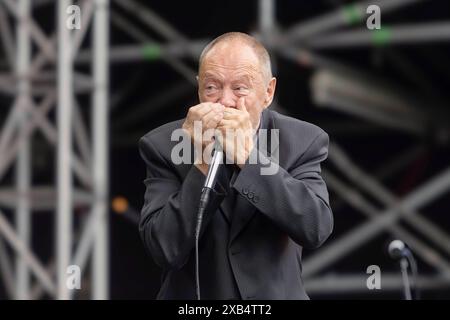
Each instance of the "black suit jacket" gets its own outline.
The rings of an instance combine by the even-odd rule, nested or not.
[[[317,248],[330,236],[333,226],[333,218],[326,185],[321,176],[321,162],[327,158],[329,136],[317,126],[266,109],[262,114],[260,129],[268,129],[269,139],[267,156],[257,148],[252,151],[260,154],[260,161],[255,164],[246,163],[241,170],[235,170],[236,166],[226,165],[203,222],[199,247],[201,292],[203,299],[308,299],[301,278],[301,266],[302,248]],[[195,299],[194,246],[194,235],[198,203],[205,177],[193,164],[174,164],[171,160],[172,148],[179,142],[170,140],[173,130],[181,127],[183,119],[162,126],[146,134],[139,142],[140,153],[146,164],[147,170],[145,201],[142,209],[139,230],[144,244],[157,264],[163,269],[162,285],[157,299]],[[279,159],[273,160],[274,150],[270,149],[271,129],[279,129]],[[277,166],[277,173],[272,175],[261,175],[261,168],[270,166]]]

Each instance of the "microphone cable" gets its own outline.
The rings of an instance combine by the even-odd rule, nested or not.
[[[199,241],[201,228],[204,214],[207,206],[209,202],[210,195],[213,189],[219,169],[219,165],[223,162],[223,152],[217,141],[215,146],[209,167],[204,186],[202,190],[199,202],[199,206],[197,214],[197,218],[195,232],[195,268],[196,288],[196,292],[197,300],[201,300],[200,288],[199,265]]]
[[[415,259],[411,251],[410,250],[406,250],[406,254],[405,255],[409,263],[411,270],[412,275],[415,300],[420,300],[420,291],[418,283],[418,267]]]
[[[200,288],[199,273],[199,254],[198,249],[200,233],[203,217],[206,207],[209,202],[210,194],[212,189],[208,187],[204,187],[201,194],[197,216],[197,220],[195,232],[195,266],[196,288],[196,292],[197,300],[201,300]]]

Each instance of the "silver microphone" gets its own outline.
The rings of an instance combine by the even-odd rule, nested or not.
[[[215,183],[218,171],[220,166],[223,162],[223,151],[220,145],[216,139],[213,154],[211,160],[211,162],[208,169],[207,176],[205,181],[204,188],[208,188],[212,189]]]
[[[391,257],[392,258],[397,260],[408,255],[408,249],[403,241],[399,240],[394,240],[389,244],[388,248],[388,252]]]

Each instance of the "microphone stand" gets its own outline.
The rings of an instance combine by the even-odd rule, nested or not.
[[[408,263],[409,265],[407,258],[403,257],[400,260],[400,265],[402,277],[402,279],[404,287],[404,296],[405,300],[412,300],[412,295],[411,290],[408,273]]]
[[[221,163],[223,159],[223,152],[219,144],[216,143],[210,165],[209,166],[207,175],[204,186],[202,190],[200,198],[198,211],[197,216],[197,220],[195,232],[195,262],[196,284],[196,292],[197,300],[201,300],[200,290],[199,271],[199,259],[198,246],[199,240],[203,217],[207,206],[209,202],[210,195],[213,189],[215,183],[218,170]]]
[[[395,260],[399,261],[402,278],[403,286],[403,291],[405,300],[412,300],[413,298],[410,281],[408,273],[408,267],[412,268],[411,269],[414,291],[415,291],[415,299],[420,299],[419,295],[420,293],[418,285],[418,269],[417,264],[414,257],[412,253],[402,240],[393,240],[388,247],[388,252],[391,258]]]

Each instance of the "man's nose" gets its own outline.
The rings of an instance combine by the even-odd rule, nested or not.
[[[219,103],[220,103],[226,107],[232,108],[236,108],[237,99],[232,90],[228,89],[223,89],[222,92],[221,96],[219,99]]]

